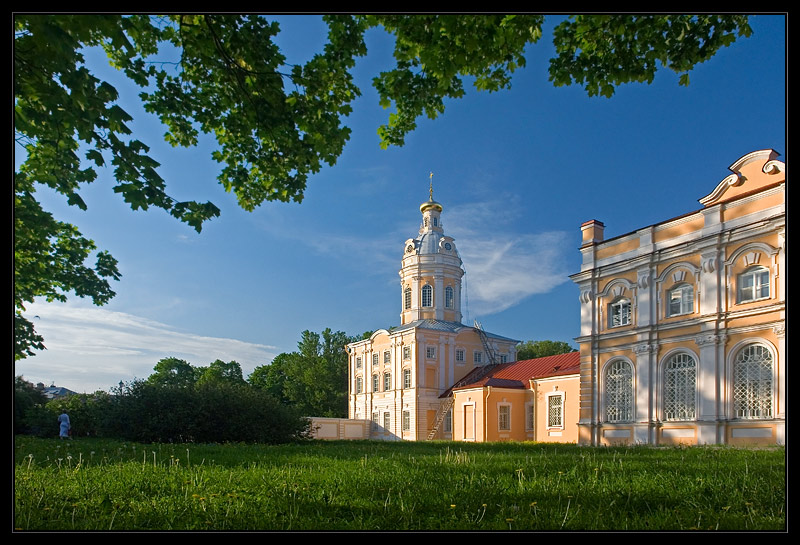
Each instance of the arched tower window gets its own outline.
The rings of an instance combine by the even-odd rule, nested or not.
[[[772,418],[773,414],[772,402],[773,398],[773,358],[771,353],[765,346],[757,344],[750,344],[741,349],[736,356],[733,364],[734,384],[733,400],[734,401],[734,418],[753,419]]]
[[[433,295],[433,288],[427,283],[422,289],[422,307],[432,307]]]
[[[407,310],[411,308],[411,299],[412,291],[410,287],[406,287],[404,291],[404,309]]]
[[[626,422],[633,420],[633,374],[631,366],[627,361],[617,360],[610,363],[605,369],[605,416],[607,422]]]
[[[670,357],[664,368],[664,420],[694,420],[696,416],[696,361],[690,354],[680,353]]]
[[[445,308],[454,308],[454,289],[450,286],[445,287]]]

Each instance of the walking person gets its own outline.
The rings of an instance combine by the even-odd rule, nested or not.
[[[71,439],[70,432],[71,426],[69,417],[67,413],[63,412],[58,418],[59,425],[60,431],[59,435],[61,440],[67,438]]]

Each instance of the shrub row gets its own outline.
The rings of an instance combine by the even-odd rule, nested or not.
[[[235,442],[284,443],[308,436],[308,421],[300,416],[290,407],[284,406],[267,392],[245,384],[234,384],[222,381],[185,387],[157,385],[141,381],[136,381],[114,393],[79,394],[28,409],[18,431],[45,437],[57,434],[57,415],[65,411],[69,414],[74,436],[93,436],[125,439],[141,442]]]

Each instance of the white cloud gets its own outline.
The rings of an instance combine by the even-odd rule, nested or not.
[[[235,360],[241,364],[245,377],[255,366],[267,363],[277,354],[276,347],[223,338],[208,337],[177,330],[168,325],[129,314],[92,307],[81,306],[77,303],[69,304],[36,302],[28,306],[25,316],[33,322],[37,330],[44,338],[47,349],[15,363],[15,374],[24,376],[28,381],[52,383],[80,392],[91,392],[98,389],[107,390],[119,382],[149,376],[159,359],[172,356],[183,359],[196,366],[204,366],[216,359],[227,361]]]

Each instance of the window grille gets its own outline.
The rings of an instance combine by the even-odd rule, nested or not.
[[[391,390],[391,373],[386,373],[383,375],[384,379],[384,391],[388,391]]]
[[[696,363],[694,358],[688,354],[682,353],[671,357],[666,364],[664,370],[664,420],[694,420],[696,416]]]
[[[431,286],[426,284],[422,289],[422,307],[429,307],[433,306],[432,303],[432,294],[433,290]]]
[[[752,344],[745,347],[738,353],[734,362],[734,414],[736,418],[752,419],[772,418],[773,379],[773,360],[772,355],[768,349],[762,345]]]
[[[446,308],[454,308],[454,289],[450,286],[445,287],[445,304]]]
[[[411,308],[411,294],[412,296],[411,288],[406,288],[404,291],[404,309],[407,309],[406,310]]]
[[[410,389],[412,386],[412,378],[411,371],[410,369],[406,369],[404,370],[403,371],[403,385],[404,389]]]
[[[563,427],[563,397],[560,395],[552,395],[548,397],[548,427]]]
[[[402,416],[402,430],[404,431],[408,431],[411,429],[410,416],[410,412],[408,411],[403,411]]]
[[[384,354],[384,364],[389,364],[391,361],[391,352],[389,351],[385,351]]]
[[[465,360],[465,351],[462,349],[456,349],[455,354],[455,360],[458,362],[464,362]]]
[[[502,431],[506,431],[510,430],[510,406],[506,405],[500,405],[498,408],[498,429]]]
[[[410,360],[411,358],[411,347],[405,346],[407,347],[403,347],[403,359],[406,360]]]
[[[609,364],[606,371],[605,382],[605,404],[606,420],[609,422],[622,422],[631,421],[633,417],[633,375],[631,365],[627,362],[618,360]]]
[[[373,374],[372,377],[372,391],[374,392],[378,392],[379,390],[379,377],[377,374]]]

